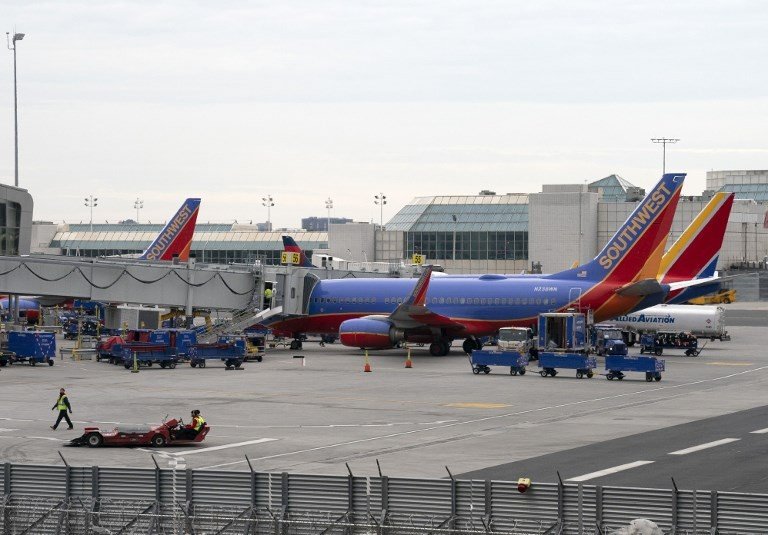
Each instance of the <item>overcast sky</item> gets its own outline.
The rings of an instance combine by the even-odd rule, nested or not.
[[[325,198],[334,199],[334,216],[379,221],[373,195],[386,193],[385,221],[415,195],[475,194],[483,188],[501,192],[539,192],[541,184],[591,181],[615,173],[642,187],[650,187],[661,174],[661,147],[651,144],[650,137],[681,137],[668,151],[667,170],[689,172],[685,194],[701,193],[707,169],[768,169],[768,1],[527,1],[433,0],[265,1],[0,0],[0,14],[7,30],[27,33],[18,46],[20,117],[20,185],[33,193],[36,219],[76,222],[89,218],[82,198],[90,194],[100,198],[94,221],[135,218],[133,203],[137,196],[145,201],[140,220],[165,221],[187,195],[203,197],[199,221],[265,221],[261,197],[273,195],[272,223],[280,227],[299,227],[301,216],[325,216]],[[3,127],[0,131],[0,179],[13,184],[13,108],[12,53],[7,51],[0,79]]]

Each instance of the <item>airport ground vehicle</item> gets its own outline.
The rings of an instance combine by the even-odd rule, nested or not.
[[[208,360],[219,360],[224,362],[226,369],[240,368],[246,357],[246,342],[245,338],[232,338],[224,336],[214,343],[202,344],[196,344],[190,347],[188,355],[191,367],[205,368]]]
[[[140,345],[132,344],[128,346],[122,346],[122,363],[127,370],[134,366],[134,362],[139,366],[145,366],[150,367],[156,363],[162,368],[167,368],[174,369],[181,360],[175,348],[164,344],[148,343],[144,343]]]
[[[626,340],[623,331],[616,327],[609,325],[598,325],[591,329],[592,339],[592,345],[596,354],[601,356],[604,355],[626,355],[628,352]]]
[[[698,337],[724,340],[731,340],[726,329],[724,308],[716,305],[671,305],[663,304],[647,308],[638,312],[622,315],[612,320],[611,324],[625,331],[644,333],[664,331],[690,332]]]
[[[564,313],[547,313],[539,315],[539,322],[538,335],[540,376],[545,377],[549,376],[554,377],[558,374],[558,369],[575,369],[577,378],[592,378],[594,374],[593,370],[597,367],[596,358],[589,356],[589,346],[587,338],[587,326],[584,314],[572,312]]]
[[[606,378],[610,380],[616,379],[623,380],[625,376],[623,372],[644,372],[646,381],[650,382],[654,380],[660,381],[662,376],[661,372],[665,371],[665,361],[654,357],[632,356],[634,357],[626,356],[617,355],[613,356],[606,356],[605,360]]]
[[[12,364],[15,360],[15,353],[5,350],[0,350],[0,367],[4,367],[4,366]]]
[[[54,365],[56,347],[55,334],[53,333],[34,331],[13,331],[8,333],[8,351],[15,355],[13,359],[7,362],[28,362],[32,367],[39,363],[46,363],[50,366]]]
[[[510,375],[525,375],[530,356],[527,352],[523,353],[513,350],[475,350],[469,356],[470,365],[474,374],[484,373],[487,374],[491,372],[491,366],[497,366],[508,367],[510,371]]]
[[[649,333],[641,335],[641,353],[656,354],[654,355],[659,356],[663,354],[664,349],[671,349],[684,350],[686,356],[698,356],[704,348],[698,348],[698,339],[692,334],[688,332],[658,332],[656,333]]]
[[[211,429],[206,423],[193,439],[182,439],[176,438],[176,432],[183,423],[182,419],[171,419],[161,424],[151,425],[120,425],[110,430],[103,430],[97,427],[85,427],[83,435],[70,441],[69,446],[87,446],[91,447],[112,446],[124,447],[139,446],[145,446],[160,447],[203,442]]]
[[[728,289],[722,288],[717,293],[705,296],[694,298],[687,301],[688,304],[697,305],[728,304],[736,301],[736,289]]]
[[[94,318],[85,318],[81,319],[71,319],[66,325],[64,329],[64,338],[72,340],[77,339],[78,335],[85,336],[96,336],[99,334],[100,324],[98,320]]]

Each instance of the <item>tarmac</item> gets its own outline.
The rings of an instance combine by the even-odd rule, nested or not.
[[[607,381],[603,375],[580,380],[566,370],[554,378],[540,378],[533,361],[526,376],[511,376],[506,368],[494,368],[490,374],[473,375],[466,357],[456,345],[448,357],[431,357],[425,347],[412,349],[413,369],[404,368],[405,350],[370,352],[371,373],[364,373],[364,354],[358,349],[307,342],[301,352],[280,348],[269,350],[262,363],[247,362],[241,371],[226,371],[221,363],[212,363],[204,370],[181,365],[175,369],[142,368],[139,374],[102,362],[57,358],[55,367],[18,365],[0,369],[0,461],[61,465],[60,451],[71,465],[153,467],[152,455],[161,464],[183,457],[189,467],[216,470],[247,470],[246,454],[256,471],[343,475],[349,469],[356,475],[377,475],[377,459],[383,474],[395,477],[447,478],[447,469],[456,476],[512,480],[525,475],[543,482],[587,476],[584,482],[669,488],[673,476],[681,488],[692,488],[768,492],[766,476],[753,468],[763,466],[768,443],[768,425],[768,360],[762,327],[737,325],[767,320],[768,312],[759,306],[745,314],[729,308],[731,342],[709,341],[699,357],[684,357],[680,351],[664,352],[667,368],[661,382],[647,383],[642,373],[629,374],[624,381]],[[204,443],[184,448],[67,448],[64,443],[81,434],[84,424],[110,429],[119,424],[159,423],[165,416],[186,418],[194,408],[201,410],[212,429]],[[67,388],[74,412],[75,431],[49,429],[56,415],[51,409],[60,387]]]

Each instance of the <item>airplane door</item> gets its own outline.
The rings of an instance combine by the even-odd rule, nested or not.
[[[570,288],[568,302],[573,304],[577,309],[581,309],[580,300],[582,289],[579,287],[575,288]]]

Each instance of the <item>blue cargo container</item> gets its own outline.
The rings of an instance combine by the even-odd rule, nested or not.
[[[610,380],[616,379],[623,380],[625,371],[642,372],[646,373],[646,381],[650,382],[654,380],[660,381],[662,376],[661,372],[665,371],[665,361],[654,357],[634,356],[607,356],[605,361],[606,377]]]
[[[8,350],[12,352],[16,355],[15,361],[27,361],[31,365],[47,362],[50,366],[54,366],[54,361],[56,348],[55,333],[28,331],[11,331],[8,336]]]
[[[246,357],[246,341],[242,338],[233,338],[225,336],[219,338],[218,342],[210,344],[196,344],[189,349],[190,366],[194,367],[205,368],[207,360],[220,360],[224,362],[227,369],[235,368],[239,369]]]
[[[191,347],[196,344],[196,338],[197,334],[194,330],[182,329],[163,329],[150,332],[149,341],[154,344],[161,344],[173,347],[179,357],[187,357]]]
[[[583,377],[592,378],[594,374],[593,370],[598,366],[595,358],[589,356],[585,353],[563,353],[539,352],[539,367],[541,368],[540,375],[545,378],[548,375],[553,377],[557,375],[557,369],[575,369],[577,378],[581,379]]]
[[[482,372],[486,374],[490,373],[490,366],[498,366],[509,367],[511,375],[524,375],[529,361],[529,355],[520,353],[516,351],[501,351],[473,350],[470,356],[470,363],[472,367],[473,373],[478,374]]]
[[[578,352],[586,350],[587,342],[587,332],[585,315],[579,313],[545,313],[539,315],[538,344],[539,351],[563,351]]]

